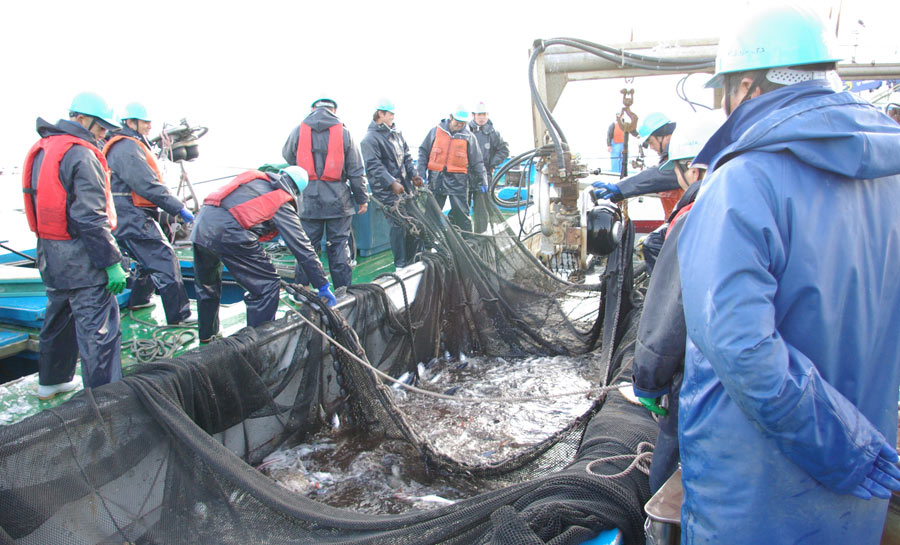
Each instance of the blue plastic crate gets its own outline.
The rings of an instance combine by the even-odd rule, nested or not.
[[[390,230],[390,223],[380,204],[371,199],[366,213],[354,215],[352,219],[352,227],[358,254],[364,257],[370,256],[390,248],[389,234]]]

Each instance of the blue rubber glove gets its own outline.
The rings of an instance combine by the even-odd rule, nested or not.
[[[489,188],[488,185],[484,184],[482,184],[479,189],[481,193],[485,193],[487,192]]]
[[[613,200],[621,200],[622,196],[621,191],[616,184],[597,181],[591,185],[598,190],[593,193],[598,199]]]
[[[892,491],[900,490],[900,468],[896,465],[898,461],[898,453],[889,445],[885,443],[876,458],[872,468],[862,482],[850,493],[855,496],[867,500],[872,498],[889,499]]]
[[[663,416],[667,416],[669,411],[665,408],[659,406],[659,398],[652,398],[638,397],[638,399],[645,408],[658,415]]]
[[[182,208],[178,213],[178,214],[183,220],[186,224],[192,223],[195,218],[193,214],[186,208]]]
[[[106,273],[108,278],[108,282],[105,289],[110,293],[116,295],[122,292],[126,286],[126,275],[125,271],[120,263],[116,263],[105,268]]]
[[[321,299],[322,297],[330,308],[337,304],[337,300],[334,294],[330,288],[330,284],[327,283],[321,287],[317,288],[318,295]]]

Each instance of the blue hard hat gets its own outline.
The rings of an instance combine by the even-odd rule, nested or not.
[[[144,105],[138,102],[133,102],[126,105],[123,112],[119,117],[120,122],[123,122],[128,119],[136,119],[148,122],[151,121]]]
[[[106,102],[100,95],[90,92],[83,92],[78,94],[74,97],[68,111],[94,117],[100,125],[109,130],[119,128],[115,121],[113,110],[108,106]]]
[[[451,115],[452,118],[458,121],[466,123],[470,122],[471,116],[470,111],[466,108],[461,105],[455,109]]]
[[[660,112],[655,112],[648,115],[641,124],[638,130],[639,136],[644,139],[653,134],[658,129],[671,122],[669,118],[664,114]]]
[[[309,179],[307,171],[299,166],[294,165],[283,168],[280,172],[287,174],[295,184],[299,192],[301,192],[307,187]]]
[[[745,18],[727,35],[720,39],[716,60],[716,73],[704,86],[710,88],[721,87],[725,74],[753,70],[835,62],[841,60],[829,30],[818,14],[809,8],[792,5],[779,5],[760,10]]]
[[[385,111],[392,113],[395,113],[395,107],[394,103],[390,100],[385,98],[381,98],[376,105],[376,110]]]

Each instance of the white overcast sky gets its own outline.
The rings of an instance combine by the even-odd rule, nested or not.
[[[289,132],[308,112],[310,101],[325,93],[339,102],[338,113],[358,141],[363,137],[378,97],[390,97],[397,105],[396,122],[415,153],[427,131],[459,103],[487,102],[494,123],[517,153],[532,147],[531,113],[527,79],[528,52],[534,38],[575,37],[603,43],[713,37],[747,1],[567,0],[498,2],[459,0],[452,2],[404,1],[357,2],[353,0],[305,1],[110,1],[80,2],[7,0],[0,5],[0,76],[3,82],[0,168],[19,165],[36,137],[34,122],[39,115],[52,122],[64,116],[73,95],[86,89],[100,93],[118,109],[132,100],[144,101],[154,121],[154,136],[165,122],[175,123],[184,117],[211,130],[201,141],[199,163],[249,169],[267,162],[281,162],[281,148]],[[605,154],[605,129],[621,105],[622,80],[569,83],[556,111],[572,147],[588,158]],[[825,16],[842,11],[840,42],[880,51],[880,62],[897,62],[899,2],[812,0]],[[674,78],[637,78],[635,112],[667,111],[673,117],[690,110],[675,97]],[[689,95],[699,102],[710,103],[712,94],[699,88],[706,79],[700,74],[689,79]]]

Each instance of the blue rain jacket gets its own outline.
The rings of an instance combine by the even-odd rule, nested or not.
[[[900,126],[854,95],[834,92],[822,82],[805,82],[767,93],[738,107],[697,157],[712,166],[677,244],[688,340],[679,414],[679,435],[685,494],[682,510],[682,543],[878,544],[888,505],[887,500],[862,500],[848,494],[869,471],[882,443],[896,444],[898,386],[900,382],[900,174]]]

